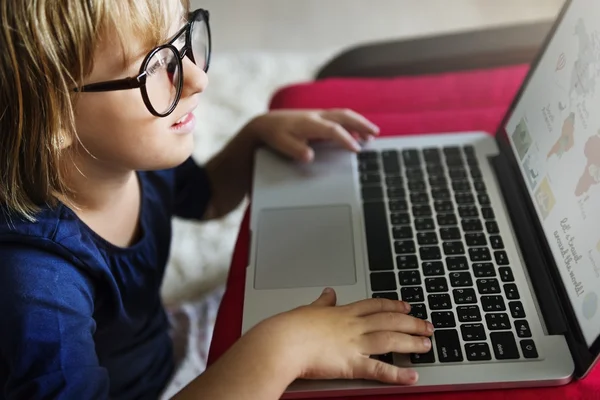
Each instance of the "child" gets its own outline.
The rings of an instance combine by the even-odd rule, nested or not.
[[[0,217],[0,399],[119,399],[158,398],[173,372],[172,349],[159,291],[169,253],[172,215],[196,219],[219,218],[235,208],[249,192],[251,159],[257,146],[266,145],[299,161],[310,162],[313,155],[307,141],[314,139],[334,140],[352,152],[360,149],[352,133],[365,140],[377,133],[377,128],[359,114],[339,110],[268,113],[251,121],[221,152],[201,168],[190,157],[193,146],[194,109],[206,84],[210,53],[209,13],[200,10],[187,14],[187,5],[177,0],[36,0],[3,0],[0,9]],[[333,290],[327,290],[312,304],[269,318],[240,339],[227,354],[177,395],[176,399],[276,399],[295,378],[366,378],[401,384],[416,383],[416,373],[374,360],[368,355],[392,352],[428,352],[432,325],[407,315],[410,306],[400,301],[373,299],[336,307]]]

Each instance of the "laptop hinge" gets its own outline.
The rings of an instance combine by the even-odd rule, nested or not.
[[[552,260],[544,250],[538,239],[540,233],[536,229],[524,199],[522,191],[516,181],[514,172],[505,156],[501,152],[498,156],[490,157],[490,163],[495,172],[520,248],[525,265],[529,273],[531,284],[536,294],[540,309],[549,335],[565,334],[568,330],[564,311],[560,305],[559,297],[548,268]]]

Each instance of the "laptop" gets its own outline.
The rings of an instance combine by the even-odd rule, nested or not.
[[[251,213],[251,245],[246,278],[242,332],[268,317],[314,301],[326,286],[335,288],[340,305],[372,297],[401,299],[412,304],[411,315],[431,321],[435,327],[432,350],[427,354],[393,354],[373,355],[388,363],[416,368],[421,378],[415,386],[388,385],[370,381],[322,380],[297,380],[286,391],[285,397],[319,397],[561,385],[584,377],[598,360],[600,348],[600,142],[600,20],[600,4],[594,0],[568,0],[495,136],[479,132],[374,139],[357,155],[326,143],[315,145],[315,161],[308,165],[295,163],[262,148],[256,155]]]

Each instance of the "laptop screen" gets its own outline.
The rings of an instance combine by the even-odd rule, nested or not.
[[[544,231],[583,334],[590,347],[600,334],[600,4],[595,0],[573,0],[535,69],[506,123],[505,130]]]

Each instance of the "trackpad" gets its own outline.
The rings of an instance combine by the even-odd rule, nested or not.
[[[354,242],[352,236],[352,219],[350,205],[333,205],[313,207],[265,210],[261,211],[258,222],[256,271],[254,285],[256,289],[270,289],[351,285],[356,284],[356,272],[354,252]]]

